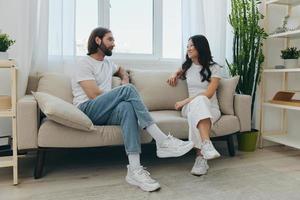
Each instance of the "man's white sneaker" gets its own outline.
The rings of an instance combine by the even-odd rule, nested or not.
[[[202,175],[206,174],[208,169],[209,169],[209,167],[207,163],[207,159],[206,161],[202,156],[197,156],[195,160],[194,166],[193,167],[191,171],[191,174],[199,176]]]
[[[190,151],[194,146],[194,143],[191,141],[183,141],[172,136],[173,135],[168,135],[168,137],[160,144],[158,145],[157,143],[157,156],[161,158],[174,157],[178,157],[183,155]]]
[[[160,184],[155,180],[150,177],[150,173],[143,168],[142,166],[136,169],[131,169],[131,168],[128,164],[127,167],[127,173],[126,180],[129,184],[137,186],[141,188],[142,190],[147,191],[149,192],[154,191],[160,188]]]
[[[210,140],[206,140],[204,141],[203,142],[201,148],[201,154],[202,154],[204,159],[208,160],[213,159],[219,157],[220,157],[220,156],[219,152],[215,149],[211,141]]]

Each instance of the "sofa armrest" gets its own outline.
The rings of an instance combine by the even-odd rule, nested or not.
[[[40,121],[39,117],[40,115],[37,102],[32,95],[25,95],[25,96],[19,99],[17,103],[17,126],[18,150],[33,149],[37,148],[37,140],[39,123]]]
[[[251,129],[251,103],[252,99],[250,95],[244,95],[236,94],[234,97],[234,110],[235,116],[237,116],[239,120],[240,124],[240,132],[250,131]]]

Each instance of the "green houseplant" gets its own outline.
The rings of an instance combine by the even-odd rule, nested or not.
[[[259,25],[259,21],[263,19],[264,16],[260,13],[258,7],[262,2],[258,0],[231,0],[231,13],[229,16],[229,21],[234,31],[233,48],[233,61],[231,64],[226,60],[231,75],[234,76],[239,75],[240,79],[236,91],[237,93],[242,94],[251,95],[252,99],[251,110],[251,116],[253,119],[253,112],[257,86],[260,80],[261,68],[264,59],[263,50],[262,52],[263,41],[267,36],[265,30]],[[257,130],[251,130],[253,131],[241,134],[238,134],[239,150],[250,151],[254,151],[256,147],[256,143],[258,132]]]
[[[294,68],[298,67],[298,59],[300,56],[300,50],[297,49],[297,47],[289,47],[283,50],[281,50],[281,58],[284,59],[284,64],[286,68]]]
[[[9,37],[9,35],[4,33],[0,33],[0,59],[7,59],[8,57],[7,51],[9,47],[13,45],[15,42],[15,40],[11,40]]]

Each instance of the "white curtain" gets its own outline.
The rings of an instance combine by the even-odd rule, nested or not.
[[[48,25],[48,14],[47,10],[48,0],[9,0],[11,1],[4,0],[0,0],[0,28],[4,32],[9,34],[16,42],[9,50],[9,57],[15,59],[17,63],[18,69],[18,95],[19,97],[24,95],[26,90],[28,76],[34,65],[41,65],[43,61],[47,64],[47,60],[44,61],[41,56],[46,56],[47,52],[43,53],[47,48],[47,31],[43,31]],[[42,44],[46,44],[46,48],[39,48],[44,45]]]
[[[63,72],[67,74],[70,72],[72,67],[76,61],[76,55],[75,57],[76,52],[75,35],[76,31],[75,28],[75,24],[76,17],[75,15],[76,1],[72,0],[51,0],[49,3],[49,30],[51,30],[49,33],[49,39],[48,66],[47,71]]]
[[[233,36],[230,25],[228,23],[228,16],[230,12],[230,0],[182,0],[182,14],[183,18],[182,23],[182,32],[183,50],[182,54],[184,60],[186,53],[186,48],[187,42],[189,37],[194,35],[199,34],[205,35],[209,42],[213,57],[215,61],[224,67],[224,76],[228,76],[227,71],[225,59],[231,60],[232,54],[232,40]]]

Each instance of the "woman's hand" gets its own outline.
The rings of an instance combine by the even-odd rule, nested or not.
[[[167,82],[170,86],[175,87],[176,86],[178,81],[178,77],[177,74],[174,74],[171,76],[170,77],[167,81]]]
[[[175,103],[175,110],[181,110],[184,105],[187,104],[187,101],[185,100],[181,101],[179,101]]]

